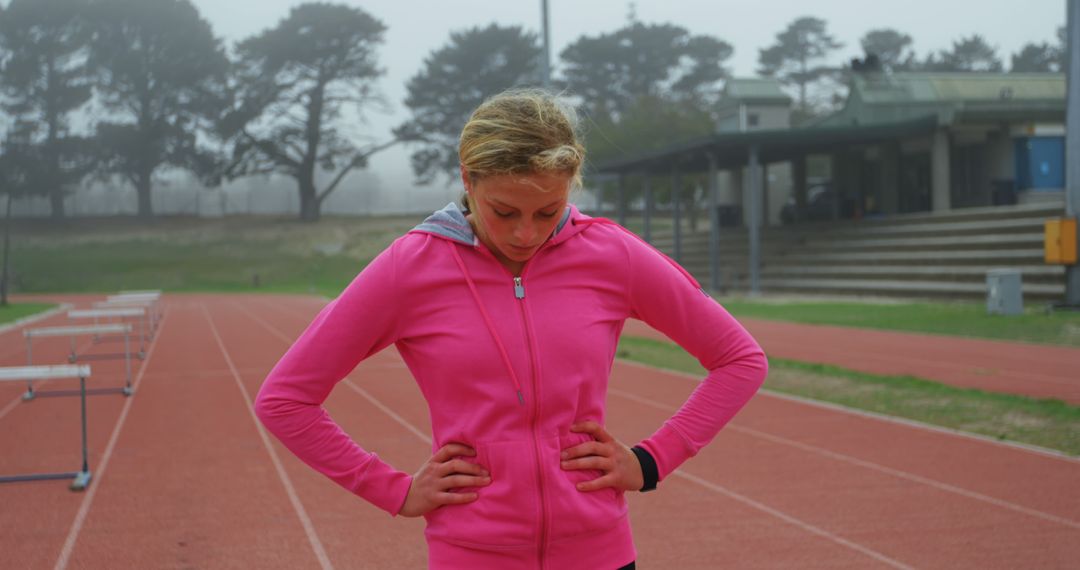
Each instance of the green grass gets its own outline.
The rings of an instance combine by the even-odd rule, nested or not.
[[[0,306],[0,325],[10,323],[16,320],[48,310],[56,306],[55,304],[35,303],[11,303],[6,306]]]
[[[775,391],[978,434],[998,439],[1035,445],[1061,451],[1074,456],[1080,455],[1080,408],[1057,400],[1036,399],[1015,395],[960,388],[909,376],[887,376],[868,374],[838,367],[770,358],[770,374],[764,386]],[[662,368],[694,374],[705,374],[697,360],[672,343],[635,337],[623,337],[618,348],[618,357]]]
[[[64,247],[24,246],[14,252],[13,265],[18,268],[17,286],[19,291],[38,292],[96,292],[151,288],[177,292],[203,291],[316,293],[335,296],[366,263],[343,255],[326,256],[289,254],[272,247],[248,247],[224,243],[200,244],[179,244],[130,241],[105,244],[75,244]]]
[[[1047,315],[1042,305],[1029,305],[1023,315],[1013,316],[987,315],[984,303],[970,302],[935,303],[811,302],[780,302],[754,301],[741,298],[720,298],[720,302],[735,316],[802,323],[835,325],[866,328],[1063,345],[1080,347],[1080,312],[1056,311]]]

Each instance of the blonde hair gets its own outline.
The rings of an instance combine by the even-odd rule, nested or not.
[[[543,89],[509,89],[488,99],[475,110],[463,129],[459,144],[460,164],[473,180],[491,175],[530,173],[565,172],[571,175],[572,186],[576,187],[581,185],[581,168],[584,161],[585,151],[576,134],[577,116],[572,106],[562,98]]]

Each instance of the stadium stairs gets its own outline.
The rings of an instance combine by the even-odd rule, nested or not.
[[[1064,298],[1064,267],[1043,263],[1044,221],[1063,215],[1063,207],[1056,204],[1031,204],[1014,206],[960,209],[944,213],[903,214],[879,219],[807,223],[762,228],[761,292],[766,293],[795,294],[828,294],[985,300],[987,271],[1003,268],[1021,270],[1024,301],[1054,301]],[[721,293],[741,293],[749,291],[748,240],[746,228],[724,228],[720,237]],[[681,263],[705,285],[709,285],[708,232],[683,231]],[[675,254],[671,231],[654,233],[653,244],[669,255]]]

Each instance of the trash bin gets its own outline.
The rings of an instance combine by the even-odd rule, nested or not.
[[[1021,271],[1016,269],[994,269],[987,272],[987,314],[1016,315],[1023,314],[1022,286]]]

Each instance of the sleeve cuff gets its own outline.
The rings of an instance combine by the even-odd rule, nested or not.
[[[639,462],[641,466],[643,477],[643,485],[639,491],[643,492],[651,491],[655,489],[659,478],[657,465],[652,455],[646,450],[639,446],[634,446],[632,450]]]
[[[406,473],[395,469],[374,455],[364,473],[361,482],[353,492],[393,516],[397,516],[406,499],[411,486],[412,476]]]

